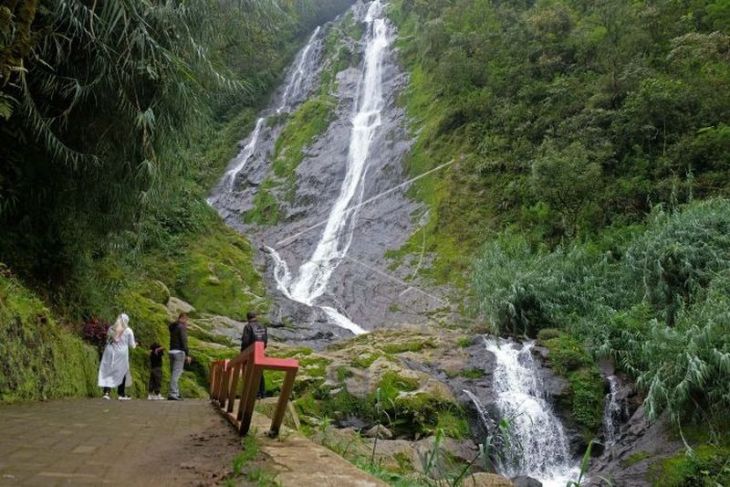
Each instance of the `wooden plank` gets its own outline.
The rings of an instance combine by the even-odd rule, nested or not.
[[[277,436],[278,434],[285,415],[286,409],[294,384],[295,377],[298,369],[289,369],[286,373],[277,405],[274,414],[269,434],[272,436]]]

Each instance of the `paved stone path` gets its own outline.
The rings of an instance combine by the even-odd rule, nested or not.
[[[139,486],[219,485],[230,474],[235,456],[241,452],[241,441],[236,432],[207,400],[187,400],[179,402],[134,400],[125,402],[96,399],[83,399],[0,406],[0,486],[114,485]],[[272,439],[265,436],[272,420],[256,413],[252,425],[262,456],[258,461],[266,470],[276,474],[276,485],[298,487],[377,487],[385,485],[332,452],[283,427],[280,438]],[[249,485],[243,477],[231,482],[235,485]]]
[[[134,400],[125,402],[88,399],[12,405],[0,405],[0,485],[29,485],[44,486],[67,485],[215,485],[230,471],[234,457],[241,450],[240,440],[225,420],[218,415],[207,401],[189,400],[179,402]]]

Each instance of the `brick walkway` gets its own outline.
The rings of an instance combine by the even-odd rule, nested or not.
[[[88,399],[0,406],[0,485],[215,485],[230,471],[233,459],[240,450],[240,440],[224,419],[219,416],[207,401],[189,400],[178,402],[136,400],[125,402]]]

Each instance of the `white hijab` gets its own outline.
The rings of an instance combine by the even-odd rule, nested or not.
[[[109,329],[108,334],[108,338],[118,341],[121,337],[124,332],[128,327],[129,321],[129,316],[125,313],[121,313],[117,318],[114,324]]]

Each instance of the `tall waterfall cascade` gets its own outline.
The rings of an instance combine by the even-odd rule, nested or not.
[[[370,4],[365,18],[366,30],[364,63],[352,123],[347,161],[347,170],[338,195],[329,213],[326,225],[310,258],[300,266],[297,275],[293,276],[286,263],[274,249],[269,249],[275,264],[275,277],[278,289],[290,299],[308,306],[315,306],[316,301],[325,291],[332,274],[347,254],[352,240],[353,230],[358,214],[357,209],[348,212],[348,208],[355,207],[362,201],[364,192],[364,181],[368,168],[368,160],[374,135],[381,124],[381,111],[383,107],[382,76],[383,57],[391,42],[390,30],[383,11],[383,5],[380,0],[375,0]],[[320,307],[333,323],[356,334],[365,333],[364,329],[353,322],[333,307]]]
[[[550,405],[546,400],[538,369],[532,354],[534,343],[530,341],[520,344],[510,340],[498,339],[485,339],[486,349],[496,357],[496,368],[493,374],[493,385],[496,396],[496,405],[501,415],[509,421],[511,438],[505,445],[502,454],[503,459],[498,466],[499,472],[509,477],[526,475],[541,481],[545,487],[564,487],[568,481],[577,479],[578,469],[569,452],[569,442],[559,418],[554,414]]]

